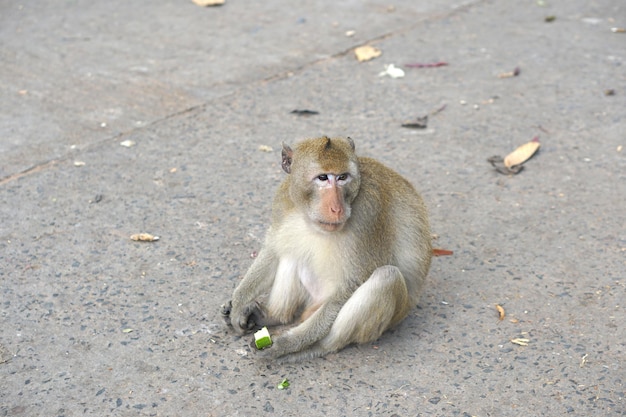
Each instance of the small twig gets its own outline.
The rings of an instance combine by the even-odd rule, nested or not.
[[[448,64],[447,62],[439,61],[440,62],[426,63],[413,63],[405,64],[406,67],[411,68],[432,68],[444,66],[447,66]]]

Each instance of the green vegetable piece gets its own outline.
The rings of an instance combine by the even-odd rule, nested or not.
[[[282,390],[288,388],[290,385],[289,381],[285,377],[282,382],[277,385],[277,389]]]
[[[272,343],[270,335],[268,330],[267,327],[263,327],[262,329],[254,333],[256,347],[260,350],[266,347],[271,346]]]

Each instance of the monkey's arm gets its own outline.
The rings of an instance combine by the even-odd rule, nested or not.
[[[247,272],[242,280],[233,293],[227,320],[237,332],[242,333],[252,330],[257,325],[264,314],[257,299],[262,295],[270,290],[275,277],[278,261],[271,248],[266,248],[261,250],[250,268]]]

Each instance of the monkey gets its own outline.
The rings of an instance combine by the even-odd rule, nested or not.
[[[285,331],[272,334],[272,346],[260,350],[253,348],[261,357],[291,362],[318,357],[338,351],[350,344],[362,344],[377,340],[383,332],[401,322],[417,303],[429,270],[432,256],[431,237],[425,202],[408,180],[373,158],[356,156],[354,140],[347,138],[324,137],[304,140],[292,148],[283,143],[281,166],[287,175],[276,192],[272,205],[271,221],[263,244],[255,260],[221,311],[227,324],[242,335],[265,326],[277,326]]]

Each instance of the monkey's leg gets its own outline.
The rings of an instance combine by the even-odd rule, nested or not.
[[[394,266],[387,265],[376,269],[367,281],[357,289],[342,308],[334,323],[328,336],[321,341],[322,345],[330,350],[338,350],[350,343],[365,343],[373,341],[379,338],[385,330],[398,323],[405,318],[411,307],[408,302],[409,298],[404,278],[398,268]]]
[[[352,343],[365,343],[373,341],[379,338],[385,330],[395,325],[405,318],[411,308],[405,280],[398,268],[394,266],[383,266],[375,270],[368,280],[359,287],[342,307],[334,322],[328,335],[321,340],[302,352],[286,355],[282,359],[291,362],[307,358],[323,356],[328,353],[337,351]]]

